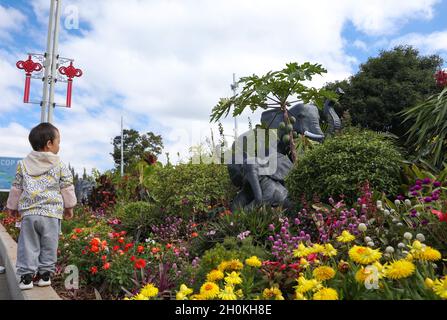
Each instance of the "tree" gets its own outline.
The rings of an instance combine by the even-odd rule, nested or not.
[[[346,93],[339,100],[340,105],[334,108],[341,114],[348,109],[352,119],[352,124],[378,131],[390,131],[401,138],[413,123],[402,124],[402,116],[397,114],[407,108],[412,107],[423,101],[429,96],[440,91],[433,79],[435,72],[442,66],[443,60],[439,55],[421,56],[417,49],[407,46],[399,46],[389,51],[382,51],[379,56],[369,58],[366,63],[362,64],[358,73],[346,80],[326,85],[325,89],[332,90],[337,87],[341,87]]]
[[[288,116],[288,108],[293,104],[301,101],[305,103],[313,102],[321,108],[326,98],[332,99],[336,100],[337,97],[332,93],[328,91],[311,87],[307,87],[303,82],[311,80],[314,75],[320,75],[327,72],[320,64],[313,64],[306,62],[300,65],[293,63],[286,64],[286,68],[279,71],[271,71],[260,77],[256,75],[241,78],[237,83],[243,85],[242,91],[231,98],[222,98],[212,111],[211,120],[215,122],[223,117],[228,115],[233,106],[233,117],[240,115],[246,108],[250,108],[253,112],[259,108],[266,109],[277,109],[279,113],[283,116],[285,127],[291,126],[291,122],[295,120]],[[284,143],[290,143],[292,161],[295,162],[297,158],[295,142],[292,129],[288,134],[283,137]],[[291,101],[292,97],[296,97]]]
[[[131,167],[140,161],[144,156],[146,152],[156,156],[162,153],[163,146],[162,137],[159,135],[155,135],[152,131],[142,135],[137,131],[133,129],[123,129],[124,145],[123,155],[124,165],[124,170],[127,171]],[[121,164],[121,136],[116,136],[112,143],[114,148],[112,154],[116,167],[119,168]]]

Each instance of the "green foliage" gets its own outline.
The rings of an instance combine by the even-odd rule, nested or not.
[[[325,90],[319,90],[314,88],[305,86],[302,82],[311,80],[314,75],[320,75],[327,72],[320,64],[312,64],[307,62],[300,65],[293,63],[286,64],[286,68],[279,71],[271,71],[260,77],[256,75],[241,78],[237,83],[244,86],[239,94],[230,98],[222,98],[217,105],[213,108],[211,116],[211,121],[217,121],[230,112],[232,106],[234,106],[233,117],[240,115],[248,106],[253,112],[259,108],[267,109],[275,106],[280,107],[290,106],[293,102],[302,101],[306,103],[312,102],[321,107],[322,107],[325,98],[335,99],[336,97],[331,93]],[[292,96],[296,97],[297,101],[287,101]]]
[[[140,202],[133,202],[122,206],[116,210],[116,216],[121,222],[121,228],[126,231],[127,231],[130,236],[131,234],[136,241],[143,240],[147,237],[151,230],[151,225],[156,224],[160,222],[162,218],[162,213],[159,208],[152,204],[145,202],[138,201]]]
[[[329,84],[325,88],[330,91],[340,86],[346,93],[339,99],[340,105],[335,106],[337,113],[342,114],[344,110],[349,110],[354,125],[360,125],[365,128],[377,131],[390,131],[400,137],[407,131],[407,127],[401,124],[402,118],[397,113],[421,102],[429,96],[439,91],[434,80],[434,73],[442,66],[443,60],[439,55],[421,56],[417,50],[411,47],[401,46],[388,51],[382,51],[378,57],[372,57],[365,63],[360,66],[359,72],[347,80]]]
[[[430,96],[426,101],[402,112],[405,117],[404,122],[408,122],[413,123],[408,132],[407,143],[412,151],[416,153],[416,160],[424,160],[430,166],[438,170],[446,165],[446,158],[447,148],[446,144],[447,138],[447,87],[441,93]]]
[[[368,180],[373,189],[392,194],[398,190],[401,155],[396,147],[382,135],[369,131],[360,131],[356,129],[352,129],[342,135],[333,137],[306,153],[302,159],[296,164],[286,179],[286,184],[291,198],[298,202],[303,194],[309,200],[316,194],[324,200],[331,196],[337,196],[344,194],[347,201],[353,203],[357,198],[360,183]]]
[[[141,134],[137,131],[132,129],[128,130],[123,130],[124,146],[123,158],[124,162],[124,170],[127,172],[131,167],[144,158],[144,153],[150,153],[154,155],[160,155],[163,148],[162,136],[156,135],[152,132],[148,132],[145,134]],[[121,163],[121,135],[114,137],[112,144],[113,144],[113,151],[112,155],[117,169],[119,168]]]
[[[230,180],[226,166],[217,164],[200,164],[187,163],[174,166],[170,165],[163,167],[156,167],[151,177],[145,181],[145,186],[159,205],[167,209],[169,213],[178,214],[187,208],[188,215],[192,209],[192,212],[204,212],[211,206],[229,202],[235,194],[235,189]]]

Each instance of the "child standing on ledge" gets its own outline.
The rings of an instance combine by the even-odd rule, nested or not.
[[[60,160],[58,155],[60,140],[59,130],[50,123],[41,123],[30,131],[29,140],[33,150],[27,157],[18,163],[16,176],[10,191],[7,203],[8,213],[13,216],[22,218],[17,253],[17,273],[20,288],[24,290],[33,288],[33,279],[35,275],[39,279],[38,286],[51,286],[51,277],[54,273],[57,259],[57,250],[62,218],[72,219],[73,215],[73,209],[77,203],[73,183],[73,177],[70,171]]]

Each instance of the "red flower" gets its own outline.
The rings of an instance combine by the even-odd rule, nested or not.
[[[94,245],[93,244],[90,250],[91,252],[95,253],[99,252],[99,247]]]
[[[98,268],[95,266],[91,267],[90,270],[91,274],[96,274],[98,272]]]
[[[144,269],[146,266],[146,261],[143,259],[140,259],[136,260],[136,261],[134,265],[135,269]]]
[[[134,262],[136,259],[136,257],[135,256],[131,256],[130,261]]]
[[[81,252],[84,256],[87,252],[86,251],[86,250],[83,249]]]
[[[75,235],[72,235],[71,238],[73,240],[75,240],[79,238]]]
[[[102,261],[104,261],[108,258],[106,257],[108,256],[104,255],[101,257]]]
[[[121,231],[120,234],[122,236],[126,235],[126,231]]]
[[[137,251],[138,253],[142,253],[144,250],[144,246],[140,246],[142,245],[138,246]]]
[[[98,238],[94,238],[90,241],[90,245],[93,246],[99,246],[100,244],[100,239]]]
[[[286,269],[287,265],[286,267],[286,264],[282,264],[279,269],[281,271],[285,269]]]
[[[434,209],[430,211],[437,216],[440,222],[444,221],[447,222],[447,212],[445,213],[440,212],[442,211],[434,210]]]
[[[129,243],[125,245],[124,251],[127,252],[132,246],[133,248],[133,243]]]
[[[300,264],[298,263],[292,263],[294,264],[290,264],[289,266],[291,269],[298,270],[300,268]]]
[[[108,262],[104,264],[103,267],[104,270],[108,270],[110,267],[110,262],[109,264]]]
[[[107,247],[107,240],[106,242],[105,240],[101,242],[101,248],[104,249]]]
[[[82,233],[82,229],[78,228],[75,228],[74,231],[76,233]]]
[[[117,245],[113,247],[113,251],[115,251],[119,250],[120,247]]]
[[[118,250],[118,252],[120,255],[124,255],[124,251],[122,250]]]
[[[121,236],[118,240],[119,243],[124,243],[124,238],[122,237]]]
[[[168,243],[166,246],[167,249],[170,249],[172,246],[172,244]]]
[[[155,247],[154,246],[151,250],[152,253],[155,254],[159,252],[161,250],[159,248]]]
[[[198,233],[197,232],[193,232],[191,235],[191,237],[196,238],[194,237],[198,237]]]

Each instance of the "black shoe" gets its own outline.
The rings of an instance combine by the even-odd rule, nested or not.
[[[51,284],[51,273],[47,271],[41,274],[39,272],[39,277],[38,286],[41,287],[50,286]]]
[[[19,286],[21,290],[25,290],[32,289],[33,287],[33,274],[25,274],[27,275],[22,275],[19,284]]]

